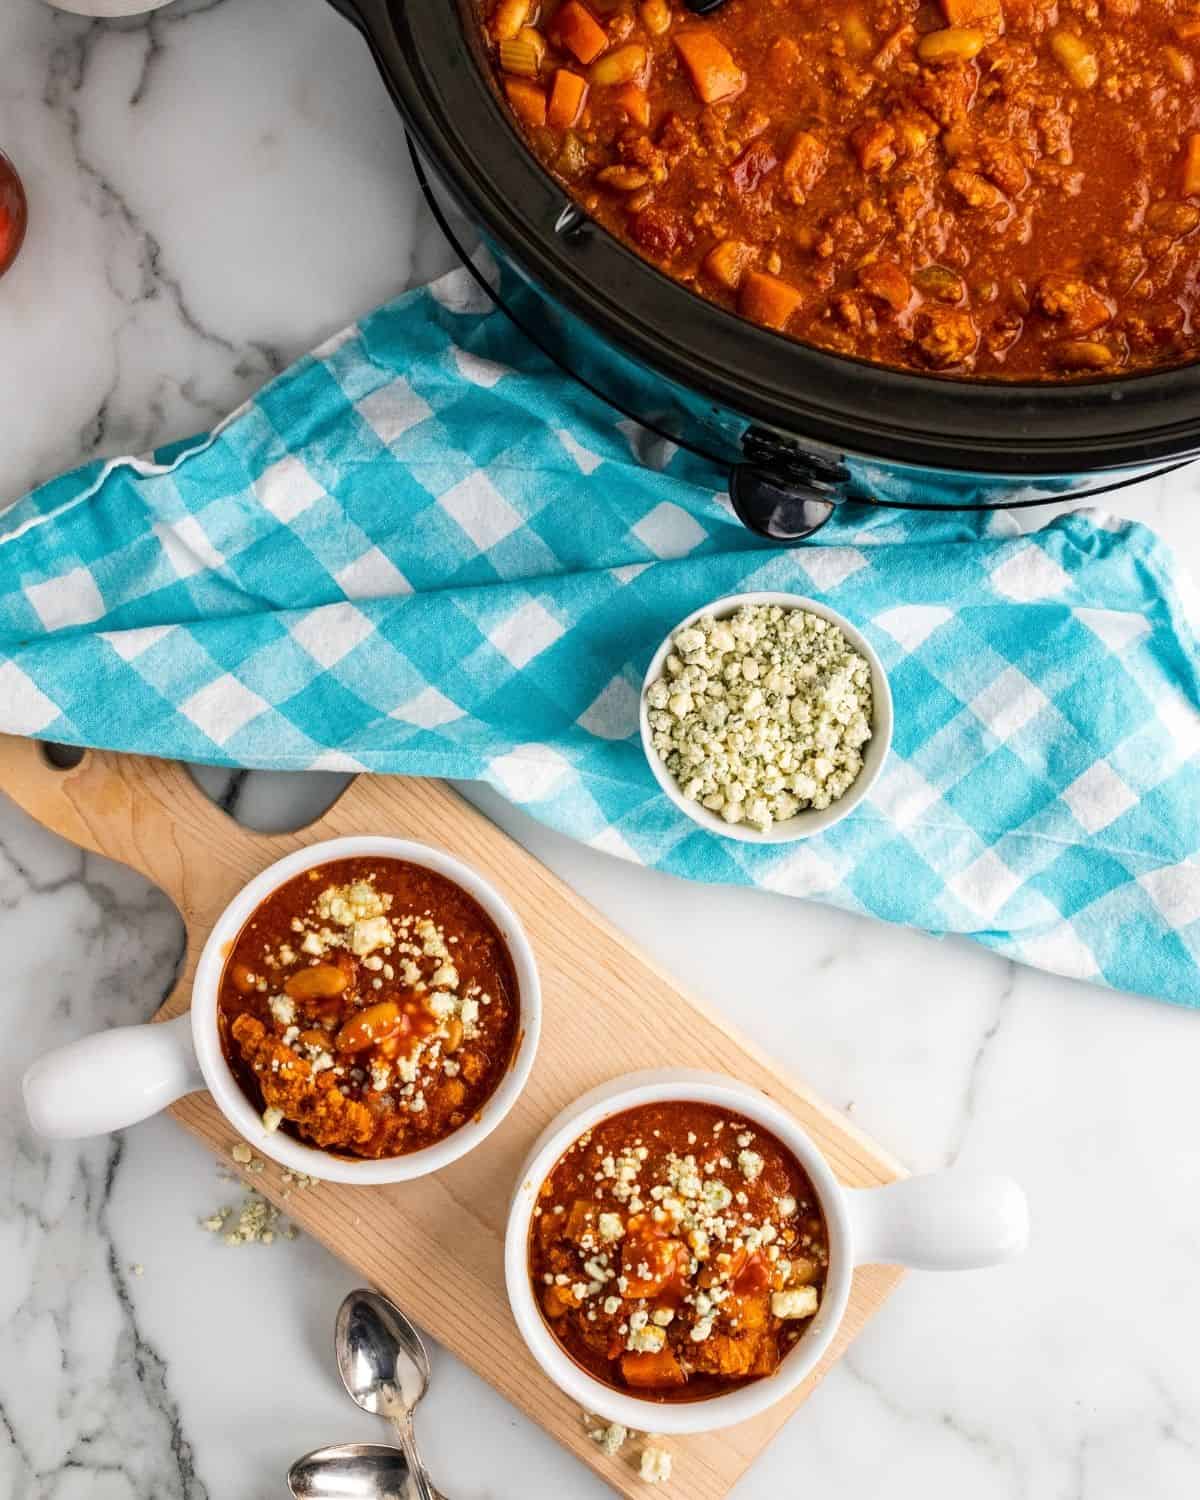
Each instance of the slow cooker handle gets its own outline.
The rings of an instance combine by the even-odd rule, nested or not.
[[[730,501],[740,521],[749,529],[777,543],[793,544],[807,539],[828,522],[838,502],[843,499],[850,474],[841,461],[812,454],[794,440],[751,425],[742,436],[743,461],[731,466],[729,486]]]
[[[747,528],[777,543],[797,543],[810,537],[830,519],[837,501],[844,497],[836,488],[850,479],[849,473],[838,463],[813,457],[788,440],[753,426],[742,436],[743,459],[729,468],[729,493],[734,512]],[[720,469],[729,463],[684,441],[678,434],[666,432],[624,406],[565,364],[510,307],[479,270],[441,209],[410,135],[408,145],[413,171],[436,223],[463,266],[494,305],[563,372],[626,417],[676,446],[683,447]],[[351,0],[332,0],[347,5]]]

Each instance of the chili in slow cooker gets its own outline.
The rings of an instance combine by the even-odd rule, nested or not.
[[[659,1401],[704,1399],[773,1373],[817,1312],[828,1266],[828,1238],[814,1189],[796,1158],[769,1131],[709,1104],[672,1101],[630,1109],[598,1124],[570,1147],[539,1190],[530,1236],[530,1276],[544,1317],[563,1349],[596,1379],[642,1398]]]
[[[1175,364],[1195,356],[1200,188],[1200,0],[842,0],[731,0],[701,19],[673,0],[478,0],[500,87],[533,152],[593,217],[673,278],[751,320],[813,345],[891,366],[952,375],[1030,380],[1068,378]]]
[[[516,1049],[519,1003],[513,963],[497,928],[478,903],[453,881],[415,864],[388,857],[335,860],[289,879],[260,905],[242,930],[226,962],[219,994],[218,1023],[224,1054],[236,1078],[270,1130],[281,1129],[308,1144],[354,1156],[375,1158],[409,1153],[443,1140],[476,1114],[498,1086]]]

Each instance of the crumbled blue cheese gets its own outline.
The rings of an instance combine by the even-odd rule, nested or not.
[[[268,1003],[273,1019],[285,1027],[291,1026],[295,1019],[295,1001],[284,993],[270,996]]]
[[[632,1352],[658,1352],[664,1347],[666,1340],[665,1331],[660,1326],[650,1324],[634,1328],[633,1323],[638,1314],[634,1314],[630,1321],[630,1330],[625,1347]]]
[[[628,1431],[620,1422],[607,1424],[597,1419],[586,1419],[588,1435],[597,1445],[606,1456],[613,1457],[618,1453],[629,1437]]]
[[[816,1313],[818,1306],[818,1293],[814,1286],[799,1286],[775,1292],[771,1299],[771,1313],[782,1320],[812,1317]]]
[[[655,1446],[648,1446],[642,1450],[638,1472],[642,1480],[652,1484],[669,1482],[673,1468],[671,1454],[666,1450]]]
[[[826,808],[843,796],[862,770],[861,748],[871,736],[872,696],[870,665],[848,642],[838,626],[810,612],[773,605],[746,605],[725,621],[706,616],[675,634],[664,675],[646,689],[653,746],[686,798],[696,801],[731,824],[746,823],[763,831],[807,808]]]
[[[597,1223],[598,1230],[602,1239],[611,1243],[619,1240],[623,1237],[625,1230],[620,1215],[610,1212],[600,1213]]]
[[[381,893],[368,881],[356,881],[346,885],[326,887],[317,898],[316,911],[321,918],[344,928],[353,928],[357,922],[383,915],[391,905],[391,895]]]
[[[371,954],[378,949],[390,949],[394,944],[394,934],[391,922],[385,915],[377,915],[355,921],[351,933],[350,946],[353,953],[361,957]]]
[[[748,1181],[753,1182],[760,1176],[764,1168],[764,1159],[759,1153],[749,1150],[742,1150],[738,1157],[738,1167],[743,1177]]]

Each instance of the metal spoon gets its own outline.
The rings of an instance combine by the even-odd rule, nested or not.
[[[434,1500],[432,1486],[419,1456],[412,1421],[413,1411],[425,1393],[431,1375],[427,1353],[414,1327],[388,1299],[366,1288],[348,1294],[338,1311],[335,1327],[335,1349],[340,1374],[348,1394],[363,1410],[386,1418],[393,1424],[411,1476],[417,1500]]]
[[[408,1500],[410,1471],[404,1452],[394,1447],[372,1444],[343,1444],[318,1449],[293,1462],[288,1474],[289,1489],[296,1500]]]

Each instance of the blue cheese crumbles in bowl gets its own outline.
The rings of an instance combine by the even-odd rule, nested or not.
[[[699,825],[722,836],[748,842],[778,843],[811,836],[841,819],[866,796],[885,762],[892,732],[892,701],[884,669],[872,647],[848,620],[817,601],[785,593],[749,593],[723,599],[693,612],[673,630],[651,660],[641,695],[641,735],[650,768],[670,799]]]

